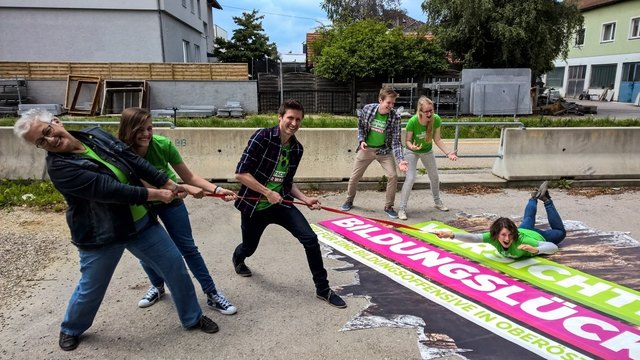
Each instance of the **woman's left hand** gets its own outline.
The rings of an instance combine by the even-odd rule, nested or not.
[[[518,246],[518,249],[528,252],[535,255],[536,254],[539,252],[537,248],[527,244],[522,244]]]
[[[457,153],[457,149],[456,151],[452,151],[447,154],[448,159],[452,161],[456,161],[458,158]]]

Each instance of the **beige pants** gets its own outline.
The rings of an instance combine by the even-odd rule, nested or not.
[[[358,151],[354,163],[352,173],[349,180],[348,187],[347,201],[353,202],[357,191],[358,185],[366,170],[373,160],[377,160],[384,170],[387,178],[386,196],[385,203],[385,208],[392,207],[394,204],[397,187],[397,178],[396,165],[394,157],[392,154],[382,155],[375,155],[378,149],[372,148]]]

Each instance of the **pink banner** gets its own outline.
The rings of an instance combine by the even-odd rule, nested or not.
[[[387,258],[395,261],[468,297],[476,300],[483,304],[579,348],[606,359],[640,359],[640,331],[633,327],[551,295],[511,278],[461,257],[389,229],[369,220],[358,217],[349,217],[320,222],[321,225]]]

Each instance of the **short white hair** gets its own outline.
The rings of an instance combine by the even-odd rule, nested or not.
[[[30,129],[31,125],[36,121],[50,123],[55,116],[48,111],[43,109],[37,108],[36,109],[32,109],[22,114],[20,118],[16,122],[14,126],[14,131],[15,135],[23,139],[26,134]]]

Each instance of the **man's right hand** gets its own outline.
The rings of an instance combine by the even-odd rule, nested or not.
[[[366,150],[368,146],[366,142],[365,141],[361,141],[363,142],[360,142],[360,150]]]
[[[265,195],[270,204],[274,204],[281,203],[283,199],[281,195],[278,192],[272,191],[271,190]]]

